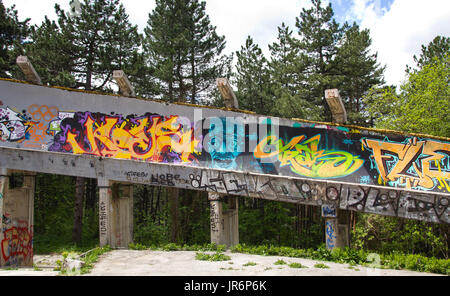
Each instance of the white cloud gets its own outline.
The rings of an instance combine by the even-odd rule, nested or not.
[[[278,33],[277,28],[283,22],[292,29],[295,27],[295,18],[300,15],[301,8],[311,4],[309,0],[231,0],[225,1],[221,0],[206,0],[206,11],[210,18],[213,25],[217,26],[217,33],[226,37],[227,45],[226,52],[229,53],[240,50],[241,46],[245,44],[246,37],[250,35],[267,55],[268,49],[267,45],[275,41]]]
[[[387,65],[385,76],[387,83],[398,85],[404,80],[406,65],[414,66],[413,55],[419,55],[421,51],[421,45],[427,45],[436,35],[450,36],[450,2],[447,0],[395,0],[388,11],[380,11],[372,1],[366,0],[354,0],[353,5],[351,10],[352,16],[360,21],[361,27],[370,29],[371,35],[373,42],[372,49],[378,53],[378,59],[381,64]]]

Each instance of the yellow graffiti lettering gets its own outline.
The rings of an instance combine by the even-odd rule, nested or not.
[[[136,120],[137,124],[133,124],[127,120],[118,125],[118,118],[112,117],[107,117],[104,122],[97,123],[89,115],[84,125],[84,129],[80,135],[78,135],[69,131],[67,135],[67,141],[72,147],[73,154],[87,154],[124,159],[134,159],[154,161],[160,161],[166,150],[180,154],[180,157],[183,162],[189,162],[192,153],[198,153],[195,148],[200,141],[194,139],[192,130],[184,131],[180,130],[182,125],[176,123],[177,117],[172,117],[165,121],[160,117],[153,117],[150,128],[149,117],[144,117]],[[90,149],[84,149],[79,143],[83,140],[89,144]]]

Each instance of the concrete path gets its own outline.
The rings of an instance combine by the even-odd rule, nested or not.
[[[167,252],[158,251],[116,250],[102,255],[99,261],[89,275],[94,276],[106,275],[113,276],[423,276],[436,274],[399,270],[376,269],[358,266],[351,268],[349,264],[341,264],[307,259],[276,256],[264,256],[225,252],[232,259],[228,261],[218,261],[214,262],[195,260],[196,252],[188,251]],[[287,265],[296,262],[308,267],[306,268],[292,268]],[[319,263],[324,264],[330,268],[313,267]],[[280,265],[273,264],[279,260],[282,260],[288,264]]]
[[[348,264],[340,264],[331,262],[279,256],[265,256],[226,252],[224,254],[230,256],[232,260],[211,262],[196,260],[196,251],[182,251],[168,252],[162,251],[114,250],[101,256],[88,276],[436,276],[437,274],[400,270],[377,269],[358,266],[352,267]],[[62,260],[62,255],[35,255],[34,262],[38,270],[31,268],[9,269],[0,269],[0,276],[55,276],[60,275],[58,271],[52,271],[56,264],[56,260]],[[293,268],[288,265],[292,263],[299,263],[308,268]],[[314,265],[321,263],[330,268],[320,268]],[[282,265],[275,264],[279,259],[287,263]],[[214,252],[201,252],[212,254]]]

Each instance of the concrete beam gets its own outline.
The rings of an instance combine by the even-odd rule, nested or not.
[[[117,83],[119,87],[121,94],[125,96],[133,97],[136,95],[133,87],[127,77],[123,70],[114,70],[113,73],[113,78]]]
[[[325,91],[325,97],[328,104],[331,110],[333,119],[333,122],[343,124],[347,122],[347,113],[346,111],[342,100],[337,89],[328,89],[326,90]]]
[[[89,155],[78,155],[0,147],[0,167],[13,169],[20,168],[27,171],[95,178],[103,178],[114,181],[181,188],[185,189],[205,191],[227,195],[244,196],[319,206],[326,204],[332,204],[341,209],[428,221],[433,222],[450,224],[450,194],[434,192],[421,192],[405,189],[371,185],[359,185],[329,180],[313,180],[306,178],[290,177],[215,169],[193,167],[188,165],[178,165],[98,157]]]
[[[18,56],[16,60],[17,64],[24,74],[28,82],[40,85],[42,84],[41,78],[40,77],[35,70],[32,64],[27,57],[28,56]]]
[[[234,108],[238,109],[239,107],[237,98],[231,86],[226,78],[217,78],[216,81],[217,86],[221,94],[224,101],[226,107],[229,108]]]

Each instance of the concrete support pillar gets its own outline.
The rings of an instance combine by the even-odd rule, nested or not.
[[[133,188],[131,184],[127,184],[113,183],[112,181],[103,179],[98,179],[99,197],[99,222],[100,244],[101,247],[108,245],[114,248],[127,248],[133,239]]]
[[[0,238],[1,248],[0,267],[10,266],[23,267],[31,267],[33,263],[33,237],[34,207],[35,173],[23,172],[17,172],[13,175],[13,171],[1,168],[0,171],[0,211],[2,218],[0,224],[0,229],[1,233]],[[11,182],[11,176],[14,176],[16,182]]]
[[[218,193],[209,193],[208,196],[210,203],[211,242],[220,245],[225,245],[229,247],[239,244],[239,238],[238,207],[237,198],[233,197],[227,197],[227,203],[228,209],[223,209],[226,206],[224,201]]]
[[[111,246],[118,248],[128,248],[128,245],[132,242],[133,238],[133,188],[132,184],[121,184],[117,183],[113,185],[112,200],[112,229]]]
[[[104,179],[98,179],[99,197],[99,241],[100,247],[104,247],[106,245],[111,245],[111,225],[110,227],[112,200],[112,182],[108,180]]]
[[[327,249],[342,248],[348,247],[350,240],[349,225],[350,221],[349,216],[349,211],[346,211],[338,209],[333,205],[322,205],[322,217],[325,217],[325,240]]]

